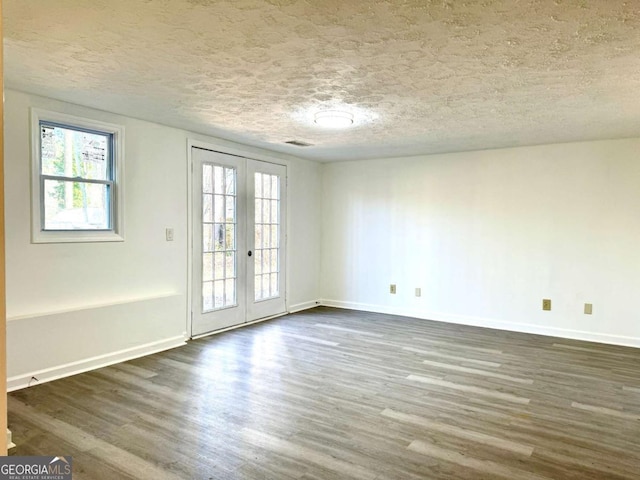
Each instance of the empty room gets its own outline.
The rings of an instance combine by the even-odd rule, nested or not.
[[[0,463],[36,456],[68,469],[73,479],[474,480],[630,480],[640,476],[640,306],[633,303],[640,293],[640,2],[616,0],[371,0],[108,0],[3,0],[2,5],[4,103],[4,233],[6,329],[6,406],[8,455]]]

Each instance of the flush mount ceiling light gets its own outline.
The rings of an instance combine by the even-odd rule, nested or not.
[[[314,118],[314,122],[321,127],[325,128],[338,129],[347,128],[354,124],[353,115],[347,112],[332,110],[322,111],[315,114]]]

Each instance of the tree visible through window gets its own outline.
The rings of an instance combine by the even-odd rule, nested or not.
[[[72,127],[40,122],[41,138],[41,170],[44,214],[43,218],[43,230],[109,230],[112,226],[112,201],[113,178],[112,151],[113,135],[108,133],[84,131]]]

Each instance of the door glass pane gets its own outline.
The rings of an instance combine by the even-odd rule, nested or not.
[[[224,171],[223,167],[219,166],[214,166],[213,171],[214,169],[213,185],[214,183],[214,193],[219,194],[225,194],[224,183]]]
[[[213,196],[208,194],[203,194],[203,222],[213,222]]]
[[[262,192],[262,174],[258,173],[255,173],[255,196],[257,200],[257,198],[261,198],[263,197]]]
[[[224,280],[219,281],[214,281],[214,308],[217,309],[224,307]]]
[[[227,279],[228,278],[235,277],[235,253],[233,252],[227,252],[225,253],[226,257],[225,274]]]
[[[255,231],[254,248],[255,246],[256,253],[262,250],[262,225],[260,224],[256,224],[255,227]]]
[[[263,174],[263,198],[271,198],[271,178],[272,176],[267,174]]]
[[[202,174],[203,206],[202,232],[203,238],[203,267],[202,272],[203,292],[202,313],[237,305],[236,279],[236,257],[237,259],[235,232],[237,223],[236,210],[236,191],[237,173],[236,169],[212,164],[203,164]]]
[[[268,250],[263,250],[262,253],[263,258],[262,261],[262,273],[269,273],[270,271],[269,267],[270,265],[270,251]]]
[[[255,274],[259,276],[262,272],[262,251],[258,249],[256,249],[255,254],[255,262],[254,260],[255,266]]]
[[[213,309],[213,282],[203,282],[203,311],[209,311]]]
[[[263,202],[263,216],[262,223],[267,224],[269,224],[271,220],[270,216],[271,208],[271,202],[267,200],[266,200],[264,201]]]
[[[214,279],[225,279],[225,263],[224,252],[216,252],[214,260]]]
[[[236,180],[235,173],[235,169],[231,168],[225,168],[225,189],[227,195],[235,195],[235,186]]]
[[[224,205],[224,195],[214,195],[214,222],[224,222],[225,218]]]
[[[262,222],[262,200],[257,198],[255,200],[255,223],[257,224]]]
[[[227,223],[226,226],[226,242],[227,252],[231,252],[235,251],[235,244],[236,246],[235,239],[235,226],[236,225]]]
[[[255,250],[254,263],[255,282],[254,295],[255,301],[279,297],[279,269],[278,262],[280,241],[279,237],[280,181],[280,176],[263,173],[255,173],[254,181],[255,189],[255,203],[256,207],[254,228],[255,232],[254,246]]]
[[[203,253],[203,281],[207,282],[208,281],[213,280],[213,253]]]
[[[212,181],[213,177],[212,172],[212,165],[205,164],[203,167],[203,182],[202,189],[203,193],[209,193],[209,194],[213,193],[213,188]]]
[[[216,251],[224,251],[225,247],[225,225],[222,223],[216,223],[213,228],[214,236],[214,245]]]
[[[254,278],[254,296],[256,301],[261,300],[262,298],[262,288],[261,283],[262,275],[256,275]]]
[[[225,305],[230,306],[228,305],[233,305],[235,302],[235,284],[236,280],[234,279],[229,279],[225,281]]]
[[[226,209],[225,216],[225,221],[230,221],[235,218],[235,198],[231,196],[226,196],[226,201],[225,205]]]
[[[203,252],[209,252],[213,251],[213,224],[203,223]]]

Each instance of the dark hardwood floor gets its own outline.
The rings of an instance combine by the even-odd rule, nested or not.
[[[524,479],[640,479],[640,349],[626,348],[322,307],[196,341],[180,348],[9,394],[9,426],[18,445],[12,455],[73,455],[74,479],[272,479],[276,480],[385,479]]]

